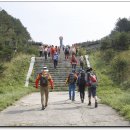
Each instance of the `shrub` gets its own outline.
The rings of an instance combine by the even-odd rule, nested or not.
[[[4,71],[6,68],[3,64],[0,64],[0,78],[2,76]]]
[[[128,65],[127,61],[123,58],[119,57],[117,57],[113,59],[112,64],[112,69],[111,70],[113,79],[118,83],[122,83],[126,80],[127,76]]]
[[[107,50],[103,53],[102,51],[103,55],[102,56],[103,60],[107,61],[105,62],[110,62],[114,56],[115,54],[115,52],[111,49]]]

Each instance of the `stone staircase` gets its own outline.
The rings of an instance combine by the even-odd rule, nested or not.
[[[34,66],[34,79],[36,78],[37,74],[41,69],[42,71],[43,66],[47,66],[49,70],[50,75],[51,73],[52,78],[54,81],[54,90],[52,91],[66,91],[68,90],[68,86],[69,85],[65,86],[65,82],[68,75],[72,70],[70,62],[70,58],[69,60],[65,60],[64,55],[64,53],[62,49],[61,50],[61,54],[60,52],[59,59],[57,69],[54,69],[53,61],[52,61],[51,57],[48,57],[48,58],[46,61],[44,57],[36,57],[35,63]],[[79,66],[77,66],[77,69],[79,69]]]

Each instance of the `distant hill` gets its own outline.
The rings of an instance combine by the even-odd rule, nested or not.
[[[128,50],[130,46],[130,20],[126,18],[119,18],[116,23],[115,26],[115,27],[111,32],[111,33],[104,37],[99,40],[93,41],[89,41],[78,43],[76,43],[82,47],[84,47],[88,50],[97,49],[107,50],[105,49],[111,49],[109,48],[119,51],[124,50]]]

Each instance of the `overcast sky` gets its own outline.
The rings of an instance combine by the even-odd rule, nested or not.
[[[31,36],[34,41],[42,42],[46,44],[50,44],[59,45],[59,36],[63,36],[63,44],[65,45],[69,44],[70,45],[74,43],[89,41],[101,39],[103,37],[109,34],[110,34],[111,30],[114,28],[118,18],[129,18],[130,16],[130,2],[38,2],[34,1],[36,2],[0,2],[0,7],[5,10],[11,15],[16,18],[18,18],[27,29]]]

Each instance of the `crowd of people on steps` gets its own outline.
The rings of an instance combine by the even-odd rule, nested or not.
[[[65,57],[65,61],[69,61],[70,59],[70,63],[72,67],[72,68],[70,72],[66,78],[65,85],[65,86],[68,85],[69,95],[68,93],[69,99],[70,100],[75,101],[75,95],[76,87],[77,85],[77,89],[80,94],[81,103],[84,103],[85,95],[85,91],[87,87],[88,95],[88,105],[90,106],[92,105],[91,101],[91,97],[93,97],[95,101],[95,108],[99,106],[98,105],[96,93],[98,84],[98,80],[96,75],[92,67],[89,67],[85,68],[85,63],[84,58],[85,57],[81,56],[78,58],[77,59],[78,53],[78,48],[74,46],[70,47],[71,46],[61,47],[63,48],[52,45],[53,46],[44,45],[46,46],[40,45],[39,48],[39,56],[42,57],[44,56],[46,61],[47,60],[49,56],[52,60],[54,65],[54,69],[57,69],[58,62],[58,58],[60,54],[61,49],[63,49]],[[54,82],[51,75],[48,70],[47,66],[43,66],[43,68],[38,74],[35,81],[35,86],[36,88],[40,88],[41,97],[41,101],[42,109],[43,110],[47,107],[48,103],[48,99],[49,91],[50,87],[53,91],[54,87]],[[80,68],[77,73],[77,65],[79,61]]]

